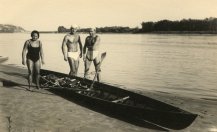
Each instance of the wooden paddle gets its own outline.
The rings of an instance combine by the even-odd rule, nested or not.
[[[101,54],[101,60],[99,66],[100,67],[101,67],[101,65],[106,56],[106,52],[105,52]],[[96,71],[94,78],[90,87],[91,88],[93,88],[93,86],[95,82],[97,75],[100,71]],[[99,68],[99,69],[100,69],[101,68]]]

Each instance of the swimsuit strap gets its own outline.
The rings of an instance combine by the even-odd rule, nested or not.
[[[28,47],[31,46],[31,40],[28,40]]]

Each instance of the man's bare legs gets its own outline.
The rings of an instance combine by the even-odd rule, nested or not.
[[[72,76],[77,76],[78,69],[79,65],[79,60],[75,60],[69,57],[68,56],[69,67],[70,65],[70,70],[69,75]]]
[[[100,63],[101,59],[102,58],[98,57],[93,60],[95,68],[95,70],[97,75],[95,76],[97,76],[97,80],[100,81],[101,79],[100,71],[101,71],[100,67]],[[86,78],[88,74],[90,66],[92,62],[93,61],[91,61],[87,59],[85,61],[85,65],[84,78]]]
[[[101,81],[101,73],[100,75],[101,69],[100,68],[101,58],[97,57],[98,58],[94,59],[93,63],[94,62],[95,69],[97,76],[97,80],[100,81]]]
[[[87,58],[84,63],[85,63],[85,69],[84,74],[84,78],[88,78],[87,77],[91,63],[93,62],[91,60],[90,62]]]
[[[79,59],[77,60],[75,60],[75,75],[77,76],[79,65]]]

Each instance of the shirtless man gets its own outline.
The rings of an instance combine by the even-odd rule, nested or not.
[[[96,28],[90,28],[89,32],[89,36],[87,36],[85,42],[83,50],[84,57],[83,57],[85,65],[84,77],[86,78],[88,74],[89,69],[92,62],[93,60],[95,68],[95,69],[97,73],[97,80],[99,81],[101,80],[100,71],[100,64],[101,58],[99,52],[99,46],[100,38],[97,34],[96,36]],[[88,49],[86,54],[86,48]]]
[[[82,56],[82,45],[81,40],[79,34],[77,34],[78,26],[76,25],[72,25],[70,29],[70,33],[66,35],[65,36],[62,43],[62,51],[64,56],[64,60],[69,62],[70,70],[69,75],[72,76],[77,76],[78,69],[79,65],[79,57],[81,58]],[[80,56],[79,54],[78,47],[78,43],[79,44],[80,52]]]

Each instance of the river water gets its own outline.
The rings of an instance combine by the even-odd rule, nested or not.
[[[101,38],[101,43],[100,52],[107,52],[106,58],[102,64],[102,81],[106,83],[128,89],[149,91],[156,92],[164,92],[170,94],[187,95],[196,97],[217,98],[217,35],[185,35],[163,34],[98,34]],[[42,68],[61,72],[68,73],[69,69],[68,63],[64,61],[61,49],[62,40],[65,34],[40,34],[40,40],[42,41],[45,57],[45,63]],[[10,57],[6,64],[21,66],[21,54],[24,42],[28,39],[30,39],[30,34],[24,33],[18,33],[6,34],[0,33],[0,55]],[[80,59],[79,76],[83,77],[84,68],[82,59]],[[82,43],[84,43],[85,37],[89,34],[81,34]],[[94,71],[93,63],[90,71]],[[90,79],[92,79],[94,75],[92,75]]]

